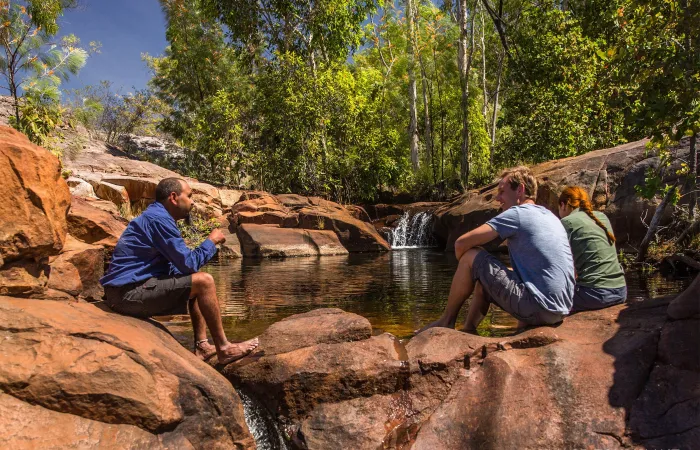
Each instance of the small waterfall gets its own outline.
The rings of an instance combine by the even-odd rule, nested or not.
[[[245,420],[248,427],[255,441],[257,450],[287,450],[287,446],[278,426],[266,409],[242,390],[239,388],[238,393],[243,403]]]
[[[409,212],[405,212],[398,222],[396,227],[388,232],[388,241],[393,249],[409,248],[432,247],[438,246],[432,232],[434,217],[431,212],[420,212],[411,216]]]

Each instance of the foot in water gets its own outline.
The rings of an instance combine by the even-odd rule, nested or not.
[[[259,344],[258,338],[254,338],[247,341],[236,343],[229,343],[221,348],[217,353],[218,363],[221,365],[226,365],[244,357],[252,352]]]
[[[213,356],[217,353],[215,346],[206,341],[196,344],[194,352],[196,356],[200,358],[201,360],[205,361]]]
[[[454,321],[450,323],[451,322],[447,320],[441,317],[441,318],[427,325],[420,329],[415,331],[416,335],[421,333],[431,328],[438,327],[443,327],[450,328],[454,329],[455,323]]]

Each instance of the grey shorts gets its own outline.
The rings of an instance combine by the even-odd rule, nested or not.
[[[574,293],[572,313],[575,312],[600,309],[619,304],[624,302],[627,297],[627,287],[625,286],[618,288],[598,288],[576,285]]]
[[[143,318],[155,316],[188,314],[188,301],[191,293],[192,275],[184,275],[175,277],[159,278],[151,278],[143,282],[130,284],[118,287],[105,286],[103,301],[115,312],[125,315]]]
[[[560,322],[565,318],[563,314],[553,312],[543,309],[515,272],[508,267],[494,256],[482,250],[475,258],[472,268],[472,277],[474,281],[480,283],[489,302],[494,303],[513,316],[529,325],[552,325]]]

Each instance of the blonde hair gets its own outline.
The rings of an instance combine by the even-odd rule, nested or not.
[[[585,213],[600,227],[601,227],[606,234],[610,245],[613,245],[616,241],[615,237],[597,217],[593,213],[589,197],[586,191],[577,186],[569,186],[564,189],[559,198],[559,204],[564,204],[574,208],[578,208]]]
[[[528,167],[522,166],[518,166],[513,168],[504,170],[501,174],[501,180],[508,178],[508,183],[512,190],[516,190],[520,183],[524,185],[526,197],[535,200],[537,195],[538,184],[536,178]]]

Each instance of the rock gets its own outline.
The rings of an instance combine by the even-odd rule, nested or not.
[[[3,176],[0,186],[0,196],[3,200],[0,204],[0,257],[5,263],[23,258],[38,258],[58,254],[64,244],[67,230],[66,213],[70,203],[69,187],[61,176],[61,167],[58,159],[48,151],[31,143],[24,135],[8,127],[0,126],[0,172]]]
[[[218,246],[218,253],[219,257],[230,258],[242,258],[241,248],[236,231],[236,227],[229,223],[228,219],[224,218],[221,222],[221,226],[220,228],[226,240]]]
[[[353,217],[364,222],[370,223],[372,222],[367,212],[363,207],[354,205],[347,205],[346,208],[350,213]]]
[[[160,449],[165,448],[158,436],[132,425],[109,424],[33,405],[17,399],[9,395],[0,393],[0,415],[3,419],[0,423],[0,444],[1,448],[24,449],[38,448],[51,449],[120,448],[139,448]],[[185,446],[189,444],[184,438],[178,444]]]
[[[226,380],[184,348],[162,328],[146,321],[105,312],[90,304],[27,300],[0,297],[0,340],[4,343],[0,355],[0,411],[13,411],[11,415],[4,414],[0,426],[0,440],[6,448],[16,448],[24,443],[39,445],[49,429],[53,444],[81,442],[80,447],[117,448],[151,446],[170,448],[253,448],[254,444],[244,420],[242,404],[236,392]],[[43,431],[32,437],[37,427],[42,427]]]
[[[227,366],[223,370],[224,375],[237,386],[241,386],[261,400],[273,415],[294,420],[305,417],[317,404],[334,402],[379,394],[391,394],[404,387],[409,375],[407,362],[401,360],[394,337],[387,334],[359,341],[317,345],[275,355],[257,355]]]
[[[662,302],[641,307],[617,307],[577,314],[568,318],[558,328],[538,328],[504,340],[494,347],[491,339],[478,338],[466,347],[478,347],[481,339],[486,349],[476,353],[469,367],[458,369],[449,392],[420,427],[413,448],[478,448],[489,445],[501,448],[570,448],[608,448],[632,445],[626,436],[625,412],[630,410],[654,363],[659,334],[664,322],[657,314],[666,307]],[[440,340],[433,347],[439,352]],[[549,417],[547,421],[536,419],[543,416]]]
[[[179,160],[185,157],[185,150],[171,141],[150,136],[141,136],[130,134],[126,134],[119,137],[119,143],[128,153],[145,155],[149,159],[162,159]]]
[[[260,337],[260,343],[258,352],[268,356],[284,353],[319,344],[326,344],[357,341],[371,338],[372,329],[368,320],[364,317],[335,308],[324,308],[310,311],[306,313],[293,315],[271,325]]]
[[[95,188],[96,195],[101,199],[109,201],[118,206],[127,207],[125,208],[130,209],[130,197],[125,187],[120,185],[111,183],[106,181],[100,181]]]
[[[556,215],[559,192],[567,185],[577,185],[583,187],[592,199],[594,208],[603,211],[609,218],[619,244],[642,241],[646,229],[639,217],[646,213],[651,218],[656,206],[641,200],[635,191],[635,185],[643,185],[646,169],[658,165],[658,157],[647,155],[647,139],[611,148],[593,151],[580,156],[550,161],[530,167],[539,181],[537,203],[549,207]],[[463,194],[449,204],[437,209],[435,213],[438,219],[434,230],[449,250],[453,249],[455,240],[464,233],[484,223],[499,212],[499,206],[495,200],[497,187],[496,183]],[[689,139],[685,137],[680,143],[678,157],[683,158],[688,151]],[[665,182],[672,183],[678,176],[674,170],[669,170]]]
[[[78,197],[73,197],[70,209],[68,213],[68,227],[71,235],[84,242],[103,246],[109,251],[113,250],[117,243],[120,236],[126,228],[127,221],[98,207],[92,206],[94,202],[90,202]]]
[[[243,256],[264,257],[316,256],[347,254],[347,250],[339,241],[335,233],[329,231],[307,230],[288,228],[281,228],[265,225],[243,224],[237,227],[237,234],[241,247]]]
[[[681,294],[676,297],[668,306],[667,313],[670,318],[677,320],[700,316],[700,276],[696,276],[694,280],[688,288]]]
[[[294,214],[289,214],[277,211],[252,212],[245,211],[241,212],[237,212],[232,216],[234,221],[238,224],[277,225],[284,228],[296,228],[299,224],[298,215]]]
[[[45,267],[43,264],[37,262],[24,260],[11,263],[4,266],[0,271],[0,295],[27,296],[42,294],[45,290],[47,279]]]
[[[344,448],[361,449],[402,448],[394,435],[398,425],[406,421],[412,413],[410,400],[406,394],[402,392],[389,395],[375,395],[368,398],[357,398],[340,403],[322,404],[315,408],[312,414],[301,423],[297,439],[303,443],[303,447],[310,450],[335,448],[340,445]]]
[[[104,292],[99,282],[104,273],[105,253],[103,246],[83,243],[68,235],[65,246],[59,255],[50,259],[49,263],[50,267],[48,282],[48,287],[71,295],[90,300],[100,300]]]
[[[256,193],[257,197],[249,199],[244,198],[252,194],[245,192],[242,196],[239,202],[232,206],[231,211],[232,215],[239,212],[279,212],[287,214],[291,211],[286,207],[272,195],[265,193]]]
[[[390,249],[389,245],[386,241],[376,230],[372,225],[354,218],[347,211],[339,210],[306,207],[299,210],[299,222],[301,228],[310,229],[332,230],[346,249],[351,252],[365,252],[386,251]]]
[[[69,177],[66,181],[69,187],[71,195],[82,197],[97,198],[93,186],[88,182],[80,178],[74,177]]]
[[[193,193],[193,198],[200,199],[208,203],[214,203],[221,207],[221,200],[220,196],[219,189],[209,184],[196,181],[192,180],[193,181],[188,180],[188,183]]]
[[[102,183],[110,183],[114,185],[118,185],[124,187],[128,193],[129,199],[133,202],[141,200],[147,200],[149,203],[155,201],[155,193],[159,180],[152,178],[144,178],[135,176],[115,175],[109,175],[102,178]]]
[[[221,205],[224,210],[229,209],[240,200],[243,193],[244,192],[240,190],[224,189],[219,189],[219,194],[221,201]]]

